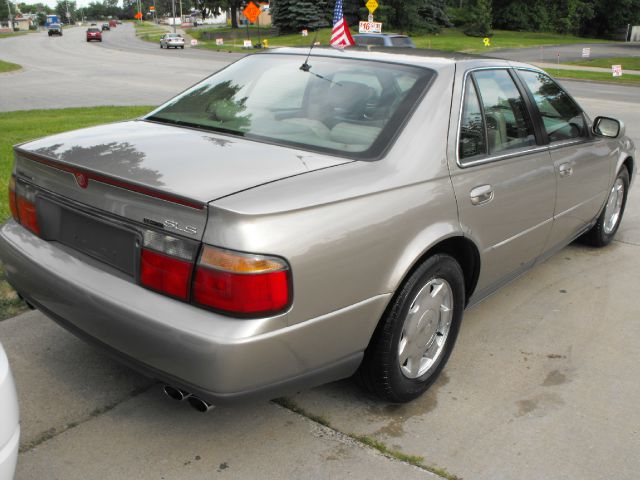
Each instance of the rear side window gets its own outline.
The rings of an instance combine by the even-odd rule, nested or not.
[[[392,46],[399,47],[409,47],[413,45],[412,41],[407,37],[391,37],[391,42]]]
[[[383,46],[384,44],[384,39],[381,37],[356,37],[356,44],[366,46],[366,45],[377,46]]]
[[[487,130],[487,141],[489,148],[489,154],[499,154],[506,151],[530,146],[536,143],[533,125],[522,97],[508,71],[504,69],[498,70],[481,70],[473,73],[479,92],[483,108]]]
[[[521,70],[519,74],[532,94],[541,115],[545,129],[551,142],[563,141],[588,137],[587,125],[582,111],[569,95],[549,77],[543,73]]]
[[[465,93],[460,135],[459,144],[459,158],[462,160],[481,155],[486,153],[486,147],[485,130],[480,106],[474,83],[469,79]]]

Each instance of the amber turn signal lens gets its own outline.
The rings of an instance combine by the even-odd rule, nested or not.
[[[283,261],[273,257],[268,257],[259,255],[243,254],[206,246],[202,250],[200,264],[208,267],[233,273],[250,274],[256,274],[280,271],[288,269],[287,264]]]

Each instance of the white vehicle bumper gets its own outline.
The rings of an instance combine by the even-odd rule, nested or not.
[[[16,391],[6,355],[0,344],[0,480],[13,480],[18,454],[20,433],[18,400]]]

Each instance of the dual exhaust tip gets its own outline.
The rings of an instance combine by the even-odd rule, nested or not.
[[[164,385],[163,390],[164,394],[170,398],[177,401],[187,401],[191,407],[200,412],[205,413],[214,408],[214,405],[193,395],[190,393],[179,388],[168,385]]]

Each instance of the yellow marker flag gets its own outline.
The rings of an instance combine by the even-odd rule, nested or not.
[[[483,40],[484,45],[485,47],[489,47],[491,46],[490,41],[491,40],[487,37],[486,36]]]

